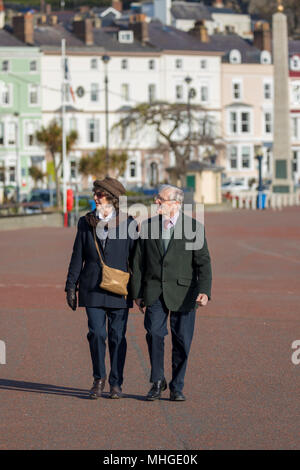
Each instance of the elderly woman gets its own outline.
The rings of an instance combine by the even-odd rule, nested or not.
[[[79,307],[85,307],[88,321],[88,339],[92,361],[94,382],[89,393],[90,397],[94,399],[100,397],[105,386],[106,376],[105,360],[106,340],[107,335],[111,368],[109,376],[110,398],[121,398],[122,392],[123,374],[127,345],[125,336],[129,309],[132,305],[132,300],[127,296],[117,294],[101,288],[102,270],[101,256],[105,264],[112,268],[127,272],[130,265],[135,242],[134,237],[129,235],[135,232],[129,228],[131,224],[135,224],[134,219],[119,211],[119,197],[125,194],[125,189],[119,181],[113,178],[107,177],[102,180],[96,180],[93,185],[93,191],[96,209],[79,219],[78,228],[68,272],[65,290],[67,294],[67,304],[76,311],[77,303],[76,291],[79,290]]]

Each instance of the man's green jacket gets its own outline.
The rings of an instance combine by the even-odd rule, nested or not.
[[[162,293],[166,305],[169,310],[186,312],[194,309],[197,296],[201,293],[205,293],[210,301],[211,295],[212,272],[210,256],[206,240],[204,226],[198,221],[180,212],[166,252],[164,253],[162,237],[162,216],[155,216],[144,221],[141,226],[140,236],[137,242],[133,262],[133,272],[131,280],[131,292],[134,299],[142,298],[147,306],[153,304]]]

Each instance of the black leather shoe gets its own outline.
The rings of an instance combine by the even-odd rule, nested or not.
[[[164,379],[153,383],[153,385],[148,394],[146,398],[149,401],[153,401],[160,398],[161,396],[161,392],[165,391],[167,387],[167,384],[165,379]]]
[[[105,386],[105,378],[103,379],[98,379],[94,380],[93,385],[89,392],[89,397],[92,399],[96,399],[100,397],[101,397],[103,391]]]
[[[110,395],[109,395],[111,399],[118,399],[123,397],[121,388],[118,386],[111,386],[110,389]]]
[[[181,393],[183,392],[175,391],[170,391],[170,400],[173,401],[186,401],[186,397]]]

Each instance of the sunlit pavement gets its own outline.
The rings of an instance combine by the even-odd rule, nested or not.
[[[85,309],[81,308],[74,312],[66,306],[64,288],[65,279],[75,233],[73,228],[30,229],[0,232],[0,339],[6,344],[6,364],[0,364],[0,449],[294,449],[299,448],[299,402],[300,366],[292,363],[292,342],[300,339],[300,208],[286,208],[281,211],[241,211],[205,214],[207,238],[213,264],[213,282],[212,299],[209,305],[198,310],[195,332],[186,377],[185,394],[188,401],[179,403],[168,401],[168,391],[158,403],[143,400],[149,388],[149,366],[142,315],[133,309],[129,318],[127,335],[128,345],[124,387],[125,398],[111,401],[106,394],[96,402],[88,399],[87,392],[92,383],[91,365],[87,340],[87,323]],[[170,380],[170,334],[166,339],[165,367],[167,380]]]

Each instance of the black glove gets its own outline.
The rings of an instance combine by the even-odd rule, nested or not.
[[[68,289],[66,295],[67,302],[71,309],[75,311],[77,307],[77,300],[76,293],[75,289]]]

